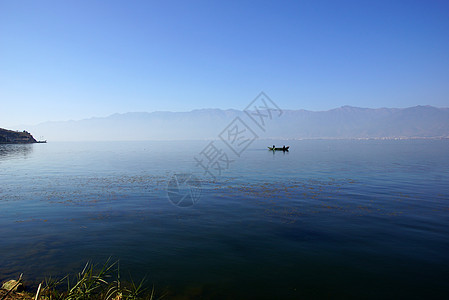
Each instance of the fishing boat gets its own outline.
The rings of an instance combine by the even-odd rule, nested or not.
[[[269,150],[274,151],[289,151],[289,146],[285,147],[278,147],[272,148],[274,147],[268,147]]]

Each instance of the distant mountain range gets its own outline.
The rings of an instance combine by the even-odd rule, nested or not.
[[[429,106],[418,106],[407,108],[385,108],[373,109],[344,106],[339,108],[326,111],[284,110],[280,117],[274,118],[267,123],[265,132],[259,130],[256,124],[242,111],[235,110],[207,109],[194,110],[189,112],[157,112],[149,113],[141,112],[118,114],[103,118],[93,118],[76,121],[54,122],[48,122],[26,128],[36,136],[42,136],[49,141],[64,140],[84,141],[127,140],[176,140],[199,139],[215,139],[235,117],[239,117],[262,138],[293,139],[315,139],[319,138],[334,139],[375,138],[428,138],[449,137],[449,109]]]

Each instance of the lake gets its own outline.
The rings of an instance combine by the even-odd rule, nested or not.
[[[132,142],[60,142],[26,145],[0,145],[0,281],[16,278],[22,272],[27,283],[35,284],[47,276],[57,277],[81,270],[88,260],[101,264],[109,258],[120,261],[121,273],[138,281],[145,276],[159,295],[167,293],[166,299],[251,299],[303,299],[330,298],[353,299],[417,299],[422,298],[447,299],[449,291],[449,140],[325,140],[271,141],[257,140],[237,155],[216,140],[212,150],[208,141]],[[290,146],[290,152],[273,152],[266,149],[273,144]],[[213,156],[221,162],[204,171],[205,160]]]

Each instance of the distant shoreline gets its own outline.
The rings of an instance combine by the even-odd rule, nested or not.
[[[362,138],[358,137],[350,138],[325,138],[327,137],[321,138],[290,138],[286,139],[278,138],[278,140],[440,140],[449,139],[449,136],[442,136],[440,137],[372,137]]]
[[[276,137],[256,139],[258,141],[267,141],[269,144],[273,141],[341,141],[396,141],[419,140],[449,140],[449,137],[443,136],[445,137],[382,137],[360,138],[325,138],[286,138]],[[217,141],[220,139],[214,138],[210,138],[208,139],[177,139],[163,140],[159,139],[137,140],[58,140],[52,141],[58,143],[58,142],[65,143],[98,143],[96,142],[117,143],[122,142],[126,143],[133,142],[192,142],[199,141],[197,142],[212,141]],[[5,145],[9,144],[13,145],[24,144],[33,144],[48,143],[44,139],[43,141],[29,142],[0,142],[0,145]]]

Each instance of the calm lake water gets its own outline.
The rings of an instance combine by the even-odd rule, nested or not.
[[[208,145],[208,141],[182,142],[142,142],[56,143],[25,145],[0,145],[0,280],[15,278],[23,271],[26,282],[36,283],[46,276],[61,277],[70,272],[80,271],[88,259],[101,264],[110,257],[120,261],[120,269],[125,277],[130,273],[135,281],[145,276],[159,294],[168,293],[165,299],[213,298],[218,299],[308,299],[312,298],[375,299],[448,298],[449,291],[449,140],[355,141],[318,140],[314,141],[256,141],[238,157],[220,144],[232,162],[214,179],[207,175],[194,159]],[[266,145],[291,145],[288,153],[267,151]]]

